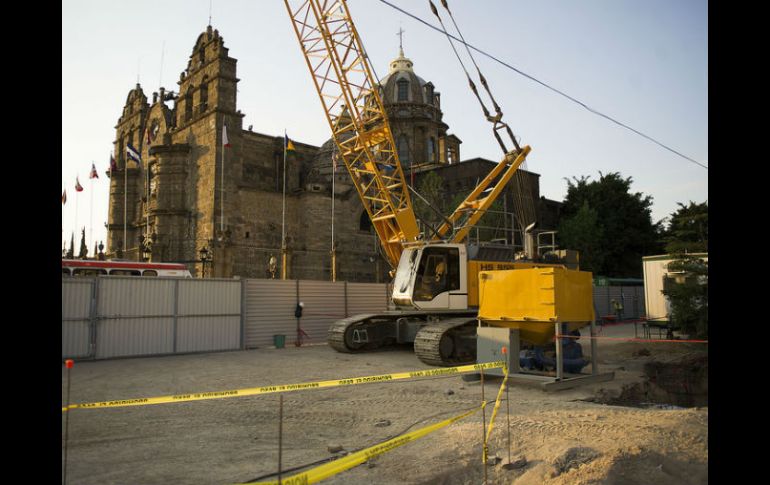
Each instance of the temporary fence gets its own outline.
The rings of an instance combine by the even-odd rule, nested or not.
[[[118,277],[111,276],[94,278],[62,277],[62,358],[96,359],[234,350],[275,346],[276,336],[295,343],[325,342],[328,327],[334,321],[353,314],[382,312],[388,309],[387,284],[288,280],[157,278]],[[305,303],[302,318],[295,318],[295,308],[299,302]]]

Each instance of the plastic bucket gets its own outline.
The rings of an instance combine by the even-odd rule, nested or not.
[[[284,348],[285,344],[285,340],[286,336],[284,335],[274,335],[273,338],[274,344],[276,348]]]

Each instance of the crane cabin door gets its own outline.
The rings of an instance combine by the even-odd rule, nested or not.
[[[421,250],[418,267],[415,275],[412,299],[414,306],[420,309],[467,309],[467,289],[465,285],[466,279],[465,248],[460,245],[443,245],[427,246]]]

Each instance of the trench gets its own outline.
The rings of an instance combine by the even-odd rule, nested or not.
[[[644,364],[644,381],[624,387],[619,395],[613,396],[601,393],[588,400],[605,404],[634,407],[668,409],[700,407],[708,407],[708,353],[699,353],[689,355],[677,360],[668,362],[651,361]]]

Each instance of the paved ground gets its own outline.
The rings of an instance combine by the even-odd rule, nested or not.
[[[72,410],[69,417],[67,484],[198,484],[243,482],[278,470],[278,394],[138,407]],[[637,457],[636,463],[650,463],[640,474],[658,473],[658,483],[698,483],[706,474],[707,409],[666,411],[604,406],[583,401],[599,392],[618,388],[639,377],[632,362],[615,355],[606,361],[608,370],[620,368],[616,381],[548,394],[530,386],[513,386],[510,395],[513,456],[527,453],[529,467],[512,473],[489,467],[490,483],[543,483],[555,458],[577,446],[591,446],[606,462],[605,476],[625,460]],[[409,348],[368,354],[339,354],[324,345],[299,348],[271,349],[161,357],[78,362],[72,370],[71,402],[78,403],[223,390],[361,376],[432,368],[420,362]],[[481,385],[453,376],[433,379],[401,381],[284,393],[283,468],[289,468],[328,458],[330,444],[353,451],[458,414],[481,403]],[[481,413],[328,480],[324,483],[478,483],[482,476],[480,457]],[[505,427],[495,431],[491,451],[507,459]],[[605,327],[603,336],[633,336],[633,326]],[[484,386],[487,399],[495,395],[501,380],[489,379]],[[647,442],[657,443],[655,454],[673,450],[666,459],[648,453]],[[639,442],[634,449],[626,438],[630,431]],[[607,341],[599,347],[610,351],[615,343]],[[66,371],[62,371],[62,393],[66,388]],[[661,436],[672,442],[667,446]]]

